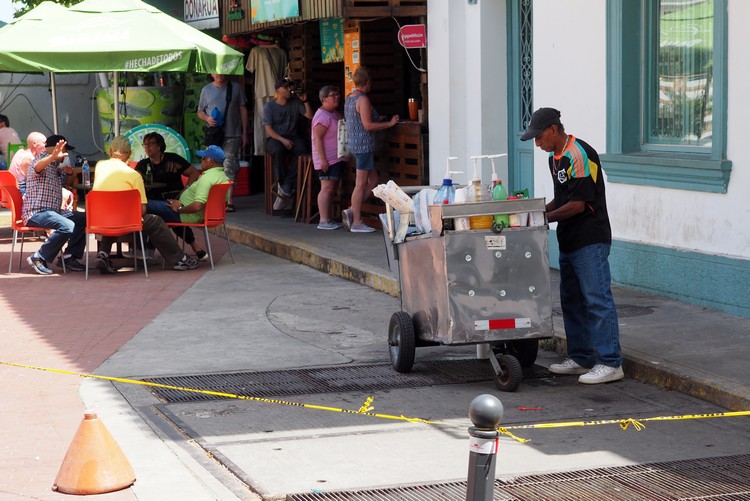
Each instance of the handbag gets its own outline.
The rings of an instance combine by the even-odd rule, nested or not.
[[[340,158],[349,156],[349,152],[347,148],[347,136],[346,123],[344,119],[340,119],[338,122],[337,133],[337,156]]]
[[[204,142],[205,146],[215,145],[221,147],[223,146],[225,135],[224,126],[226,122],[228,108],[232,97],[231,93],[232,93],[231,81],[227,81],[226,101],[223,115],[224,123],[220,126],[204,126],[203,130],[204,132]]]

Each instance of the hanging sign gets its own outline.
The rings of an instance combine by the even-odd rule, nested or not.
[[[277,21],[283,19],[295,17],[299,17],[300,13],[299,4],[299,0],[253,0],[251,3],[251,21],[253,24],[263,22]]]
[[[424,24],[417,25],[405,25],[400,28],[398,34],[398,41],[404,48],[411,49],[426,48],[426,29]]]
[[[339,18],[331,19],[320,19],[321,59],[323,64],[338,62],[344,61],[344,36],[343,19]]]
[[[358,27],[346,28],[344,31],[344,68],[345,74],[344,83],[345,91],[344,95],[348,95],[356,87],[352,79],[353,74],[361,66],[360,53],[360,32]]]

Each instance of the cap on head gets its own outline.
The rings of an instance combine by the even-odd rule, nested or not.
[[[540,108],[533,113],[528,127],[520,139],[524,141],[535,138],[544,130],[552,125],[559,125],[561,113],[557,109],[547,107],[545,108]]]
[[[62,140],[67,142],[67,140],[64,136],[60,135],[52,135],[46,138],[45,147],[54,147],[58,142]],[[75,147],[74,147],[68,143],[66,146],[67,150],[75,150]]]
[[[215,145],[212,145],[203,150],[197,150],[196,152],[199,157],[204,157],[209,158],[219,164],[223,163],[225,158],[224,151],[220,147]]]
[[[275,84],[275,88],[277,91],[280,87],[284,87],[288,88],[293,86],[293,81],[288,78],[284,77]]]
[[[123,153],[130,153],[132,148],[131,149],[131,144],[129,139],[123,136],[118,136],[113,139],[109,149],[113,152]]]

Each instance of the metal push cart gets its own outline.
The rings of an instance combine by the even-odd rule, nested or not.
[[[454,346],[475,344],[484,346],[476,352],[486,354],[494,369],[496,386],[503,391],[516,391],[523,377],[522,368],[532,366],[536,359],[539,339],[552,337],[553,332],[546,216],[544,199],[522,199],[514,200],[429,206],[431,233],[404,236],[409,214],[402,214],[397,222],[389,204],[382,218],[390,268],[397,274],[400,290],[401,310],[392,315],[389,326],[388,341],[391,361],[395,370],[404,373],[412,370],[416,347],[442,345]],[[518,216],[528,225],[503,229],[498,232],[490,230],[456,231],[452,229],[455,218],[498,214]]]

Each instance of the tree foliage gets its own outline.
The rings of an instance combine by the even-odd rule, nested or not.
[[[14,3],[18,10],[15,12],[14,17],[17,18],[26,13],[30,10],[34,8],[45,0],[14,0],[13,4]],[[63,6],[68,7],[79,3],[83,0],[54,0],[54,2]]]

